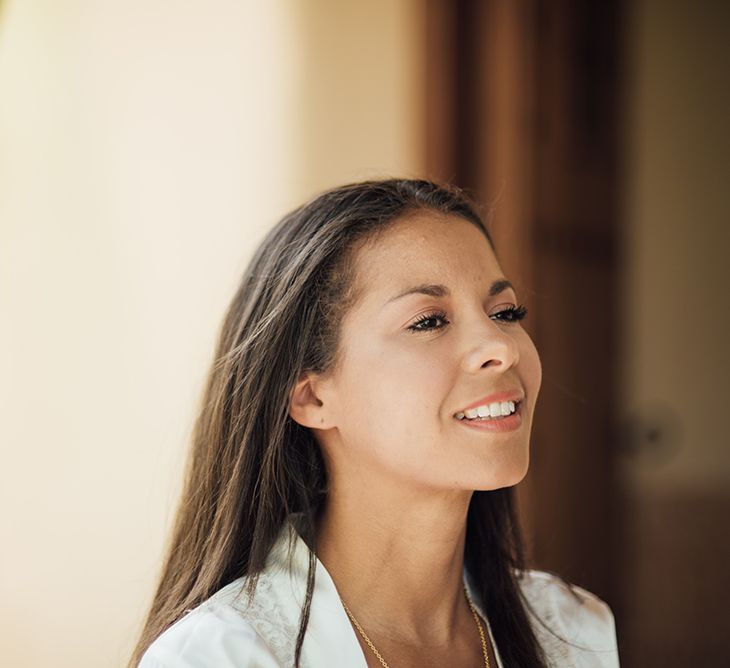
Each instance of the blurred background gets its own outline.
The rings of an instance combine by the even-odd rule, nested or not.
[[[532,566],[554,570],[603,597],[615,612],[622,667],[727,665],[730,445],[723,419],[730,362],[728,327],[728,75],[730,4],[716,0],[642,0],[606,3],[559,0],[414,0],[234,2],[230,0],[6,0],[0,4],[0,492],[0,663],[8,667],[124,666],[151,598],[178,493],[190,428],[222,315],[256,243],[283,213],[323,189],[361,178],[424,176],[456,183],[497,208],[491,224],[503,268],[531,313],[525,323],[542,356],[543,384],[535,418],[529,475],[517,488]]]

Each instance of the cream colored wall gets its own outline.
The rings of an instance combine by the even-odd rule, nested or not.
[[[256,241],[281,214],[318,190],[349,180],[389,174],[418,175],[422,165],[420,137],[419,2],[254,2],[135,0],[122,3],[73,0],[5,1],[0,14],[0,419],[0,529],[3,539],[0,573],[0,664],[11,666],[123,666],[151,595],[176,496],[193,412],[223,311]]]
[[[728,254],[730,250],[730,202],[727,183],[730,164],[729,101],[726,65],[730,58],[727,27],[730,16],[727,4],[674,2],[644,0],[632,6],[628,70],[632,75],[626,116],[628,127],[626,263],[622,293],[623,315],[619,325],[625,345],[622,402],[626,415],[646,416],[648,425],[668,430],[666,454],[651,455],[651,448],[628,462],[624,471],[628,484],[639,490],[696,490],[708,493],[725,491],[730,480],[730,450],[725,420],[730,368],[728,289]]]
[[[425,155],[423,143],[425,115],[423,110],[424,88],[423,32],[425,28],[424,3],[420,0],[379,0],[375,2],[343,2],[335,0],[307,0],[299,4],[297,21],[304,54],[304,63],[299,81],[301,106],[297,111],[301,126],[303,188],[316,190],[350,179],[356,180],[386,175],[421,176]]]

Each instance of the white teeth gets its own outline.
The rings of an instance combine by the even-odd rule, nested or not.
[[[458,419],[477,419],[475,418],[487,419],[509,415],[517,409],[514,401],[507,401],[505,402],[494,402],[488,405],[485,405],[470,409],[464,412],[459,412],[454,416]]]

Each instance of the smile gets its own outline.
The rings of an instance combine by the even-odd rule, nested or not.
[[[466,428],[494,432],[505,432],[515,430],[521,426],[523,420],[522,415],[522,402],[503,402],[509,404],[514,404],[513,411],[509,405],[505,410],[511,410],[511,412],[493,416],[490,408],[489,415],[479,416],[471,418],[461,412],[453,417],[462,425]],[[473,410],[478,412],[483,407],[479,407]],[[466,414],[473,412],[471,408]]]

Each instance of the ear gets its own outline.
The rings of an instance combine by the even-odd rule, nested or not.
[[[289,399],[289,413],[293,420],[303,426],[318,429],[329,429],[327,410],[323,402],[318,396],[320,388],[319,379],[317,375],[311,372],[304,372],[297,383],[290,392]]]

